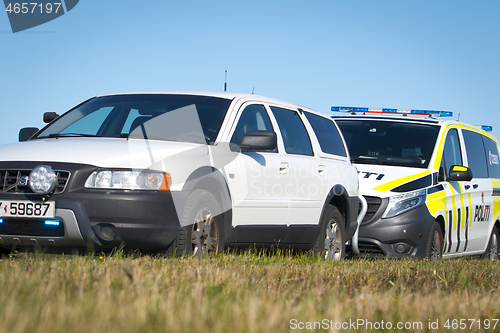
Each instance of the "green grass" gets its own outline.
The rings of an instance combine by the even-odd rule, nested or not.
[[[326,262],[316,257],[279,252],[273,255],[264,253],[232,252],[200,259],[193,258],[165,259],[146,256],[126,256],[119,252],[107,257],[92,256],[21,255],[0,261],[0,332],[275,332],[294,331],[294,323],[329,323],[335,332],[335,324],[361,319],[373,322],[390,322],[394,328],[386,331],[392,333],[397,322],[422,322],[422,329],[414,330],[420,332],[433,331],[428,329],[429,321],[439,320],[440,332],[448,319],[474,319],[500,319],[500,263],[477,260],[456,260],[438,261],[416,260],[346,260],[342,262]],[[472,321],[467,321],[467,331],[477,332],[494,330],[483,330],[483,321],[480,330],[477,321],[469,331]],[[363,326],[358,328],[363,332],[382,331]],[[500,331],[500,323],[495,330]]]

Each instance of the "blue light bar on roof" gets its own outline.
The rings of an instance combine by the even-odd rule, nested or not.
[[[488,125],[483,125],[482,124],[481,129],[485,131],[490,132],[493,130],[493,127]]]
[[[433,115],[443,117],[451,117],[454,113],[447,111],[423,110],[408,110],[404,109],[382,108],[375,108],[355,107],[333,106],[330,111],[341,112],[360,112],[369,113],[388,114],[392,114],[415,115]]]

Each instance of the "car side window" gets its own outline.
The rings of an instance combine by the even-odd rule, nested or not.
[[[490,178],[495,178],[500,179],[500,165],[498,147],[496,143],[492,140],[488,138],[483,136],[483,140],[488,164],[488,173]]]
[[[286,153],[291,154],[307,155],[312,156],[313,154],[311,143],[307,131],[298,114],[297,111],[288,110],[276,107],[271,107],[281,132]]]
[[[259,130],[274,131],[268,115],[263,105],[248,105],[242,112],[235,130],[231,139],[231,143],[239,144],[244,134],[249,131]]]
[[[467,155],[468,165],[472,172],[474,178],[488,178],[488,170],[486,160],[486,156],[483,142],[482,135],[478,133],[466,130],[463,130],[463,133]]]
[[[462,157],[459,140],[458,133],[456,129],[451,129],[448,133],[446,139],[444,150],[443,158],[442,167],[444,167],[446,176],[449,176],[449,170],[452,165],[463,165],[462,161]]]
[[[347,156],[342,139],[335,125],[331,120],[308,112],[304,112],[306,117],[314,131],[318,140],[322,151],[326,153],[345,157]]]

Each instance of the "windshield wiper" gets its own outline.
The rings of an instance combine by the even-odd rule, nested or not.
[[[92,134],[74,133],[52,133],[54,134],[50,134],[47,136],[39,136],[35,138],[49,138],[70,137],[106,137],[123,138],[127,138],[128,134],[123,133],[118,135],[96,135]]]
[[[97,135],[88,134],[76,133],[58,133],[56,134],[49,134],[48,136],[49,138],[66,137],[96,137]]]

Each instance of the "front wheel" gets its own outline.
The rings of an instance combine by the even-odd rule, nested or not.
[[[324,215],[321,225],[320,234],[313,247],[314,253],[323,253],[325,259],[336,261],[341,260],[345,255],[346,250],[345,249],[345,225],[343,217],[338,208],[332,205],[329,205]]]
[[[434,221],[431,227],[426,247],[426,257],[433,260],[442,258],[444,242],[443,234],[441,228],[438,223]]]
[[[205,190],[197,189],[191,193],[187,200],[184,212],[181,218],[181,227],[177,236],[167,252],[170,254],[176,254],[177,256],[190,255],[199,257],[211,253],[217,253],[224,250],[224,232],[223,217],[220,203],[216,199],[213,194]]]
[[[488,259],[492,261],[498,259],[499,253],[499,246],[498,244],[499,234],[498,230],[496,226],[494,226],[491,235],[488,245],[485,252],[481,257],[484,259]]]

